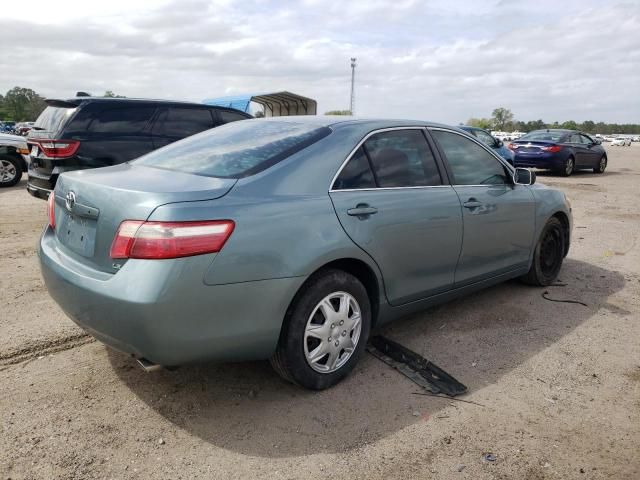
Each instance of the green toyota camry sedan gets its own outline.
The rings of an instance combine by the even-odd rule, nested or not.
[[[42,273],[50,294],[73,321],[105,344],[132,355],[147,369],[198,362],[268,359],[281,376],[306,388],[324,389],[346,377],[360,358],[372,329],[405,315],[517,276],[532,285],[547,285],[555,280],[569,248],[572,220],[570,204],[563,193],[535,183],[535,175],[526,169],[515,169],[476,139],[454,127],[418,121],[352,119],[348,117],[282,117],[236,122],[182,140],[122,165],[62,174],[49,200],[49,222],[41,238],[39,252]]]

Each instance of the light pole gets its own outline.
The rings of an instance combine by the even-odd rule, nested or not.
[[[351,67],[352,71],[351,78],[351,85],[350,106],[350,114],[354,116],[355,104],[355,94],[354,87],[355,75],[356,59],[357,58],[353,57],[349,60],[351,60]]]

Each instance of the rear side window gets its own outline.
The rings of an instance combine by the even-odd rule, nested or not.
[[[378,186],[382,188],[397,187],[441,185],[440,175],[430,148],[421,130],[412,130],[408,129],[383,132],[373,135],[363,144],[369,157]]]
[[[162,135],[183,138],[214,127],[211,113],[208,109],[200,108],[180,108],[173,107],[163,110],[155,124],[152,133],[155,135]]]
[[[454,176],[454,182],[458,185],[486,185],[511,183],[508,179],[506,168],[491,154],[472,140],[460,134],[438,130],[433,130],[430,134],[435,138],[446,157]]]
[[[341,171],[333,186],[333,190],[355,189],[372,188],[376,187],[373,175],[366,155],[362,147],[360,147]]]
[[[227,110],[218,110],[222,123],[227,123],[247,119],[247,117],[237,112],[235,112]]]
[[[149,122],[155,112],[155,107],[126,107],[124,108],[114,108],[96,112],[94,118],[89,125],[88,130],[95,133],[105,133],[118,134],[129,133],[133,134],[142,132]]]
[[[47,106],[35,122],[34,130],[40,130],[48,132],[57,132],[61,130],[68,119],[76,112],[77,108],[62,108]]]
[[[135,165],[142,165],[200,175],[225,178],[240,178],[255,174],[285,159],[330,134],[331,130],[327,127],[322,127],[301,123],[282,121],[249,120],[244,122],[233,122],[171,144],[164,148],[152,152],[134,161]]]

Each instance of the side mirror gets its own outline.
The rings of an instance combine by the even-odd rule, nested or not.
[[[595,144],[600,145],[602,144],[602,140],[601,140],[597,138],[595,139],[594,140]]]
[[[516,168],[514,175],[514,183],[517,185],[531,185],[535,183],[536,179],[536,174],[532,171],[525,168]]]
[[[502,147],[504,144],[502,140],[495,138],[494,137],[495,143],[495,147],[498,148]]]

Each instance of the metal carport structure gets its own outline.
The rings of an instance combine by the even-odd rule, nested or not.
[[[272,93],[259,93],[229,96],[205,99],[203,103],[210,105],[221,106],[233,108],[249,113],[251,101],[263,105],[265,117],[272,117],[290,115],[317,115],[317,102],[313,99],[286,91]]]

